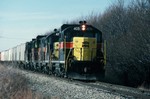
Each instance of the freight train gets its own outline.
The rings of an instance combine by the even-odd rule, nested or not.
[[[1,62],[10,62],[19,65],[19,67],[26,69],[42,72],[49,74],[53,74],[58,76],[81,80],[99,80],[101,76],[102,75],[103,75],[105,70],[104,67],[104,58],[103,49],[102,36],[102,32],[96,28],[91,25],[89,25],[84,21],[80,21],[79,24],[63,24],[60,29],[54,29],[54,31],[47,35],[39,35],[35,38],[34,38],[30,41],[25,43],[1,52],[0,54],[0,58]]]

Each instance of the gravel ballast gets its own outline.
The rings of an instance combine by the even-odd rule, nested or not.
[[[56,99],[123,99],[128,98],[123,96],[122,96],[118,94],[115,94],[105,90],[91,87],[73,82],[62,80],[55,77],[42,74],[35,73],[27,71],[22,71],[21,69],[21,73],[29,80],[29,88],[30,86],[32,90],[36,92],[36,91],[41,93],[43,95],[47,97],[53,98]],[[20,71],[19,69],[18,71]]]

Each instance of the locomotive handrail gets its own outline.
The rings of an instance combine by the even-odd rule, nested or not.
[[[64,62],[65,67],[65,71],[67,71],[67,68],[66,70],[67,66],[65,59],[66,61],[66,36],[64,36],[64,58],[65,64]]]
[[[67,71],[67,65],[70,54],[74,48],[71,48],[69,51],[69,52],[66,59],[66,66],[65,70]]]
[[[82,59],[82,48],[80,48],[80,62]]]

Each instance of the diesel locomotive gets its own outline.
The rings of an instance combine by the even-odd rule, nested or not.
[[[33,70],[50,74],[54,74],[58,76],[81,80],[99,80],[100,78],[104,73],[104,60],[103,49],[102,36],[102,32],[96,28],[91,25],[89,25],[84,21],[80,21],[79,24],[63,24],[60,29],[56,29],[51,33],[47,35],[39,35],[31,41],[24,44],[24,49],[22,53],[24,54],[24,59],[22,60],[16,61],[18,62],[20,67],[27,69]],[[13,60],[7,60],[10,61],[15,61],[15,59],[11,59]]]

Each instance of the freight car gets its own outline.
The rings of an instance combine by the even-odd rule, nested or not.
[[[2,62],[0,63],[13,63],[15,65],[21,66],[25,65],[25,61],[24,57],[25,53],[25,46],[26,48],[25,43],[24,43],[22,44],[21,44],[7,50],[2,51],[0,55],[2,55],[0,57],[1,57],[0,61]]]
[[[102,42],[102,32],[100,31],[96,28],[92,26],[87,24],[85,21],[80,21],[80,24],[63,24],[59,30],[55,29],[51,34],[47,35],[39,35],[31,41],[13,48],[6,51],[8,53],[1,52],[1,57],[2,61],[10,61],[17,62],[20,66],[21,67],[32,70],[46,73],[50,74],[54,74],[58,76],[66,77],[74,79],[85,80],[98,80],[104,73],[104,60]],[[9,60],[3,59],[3,55],[5,55],[11,57]]]

